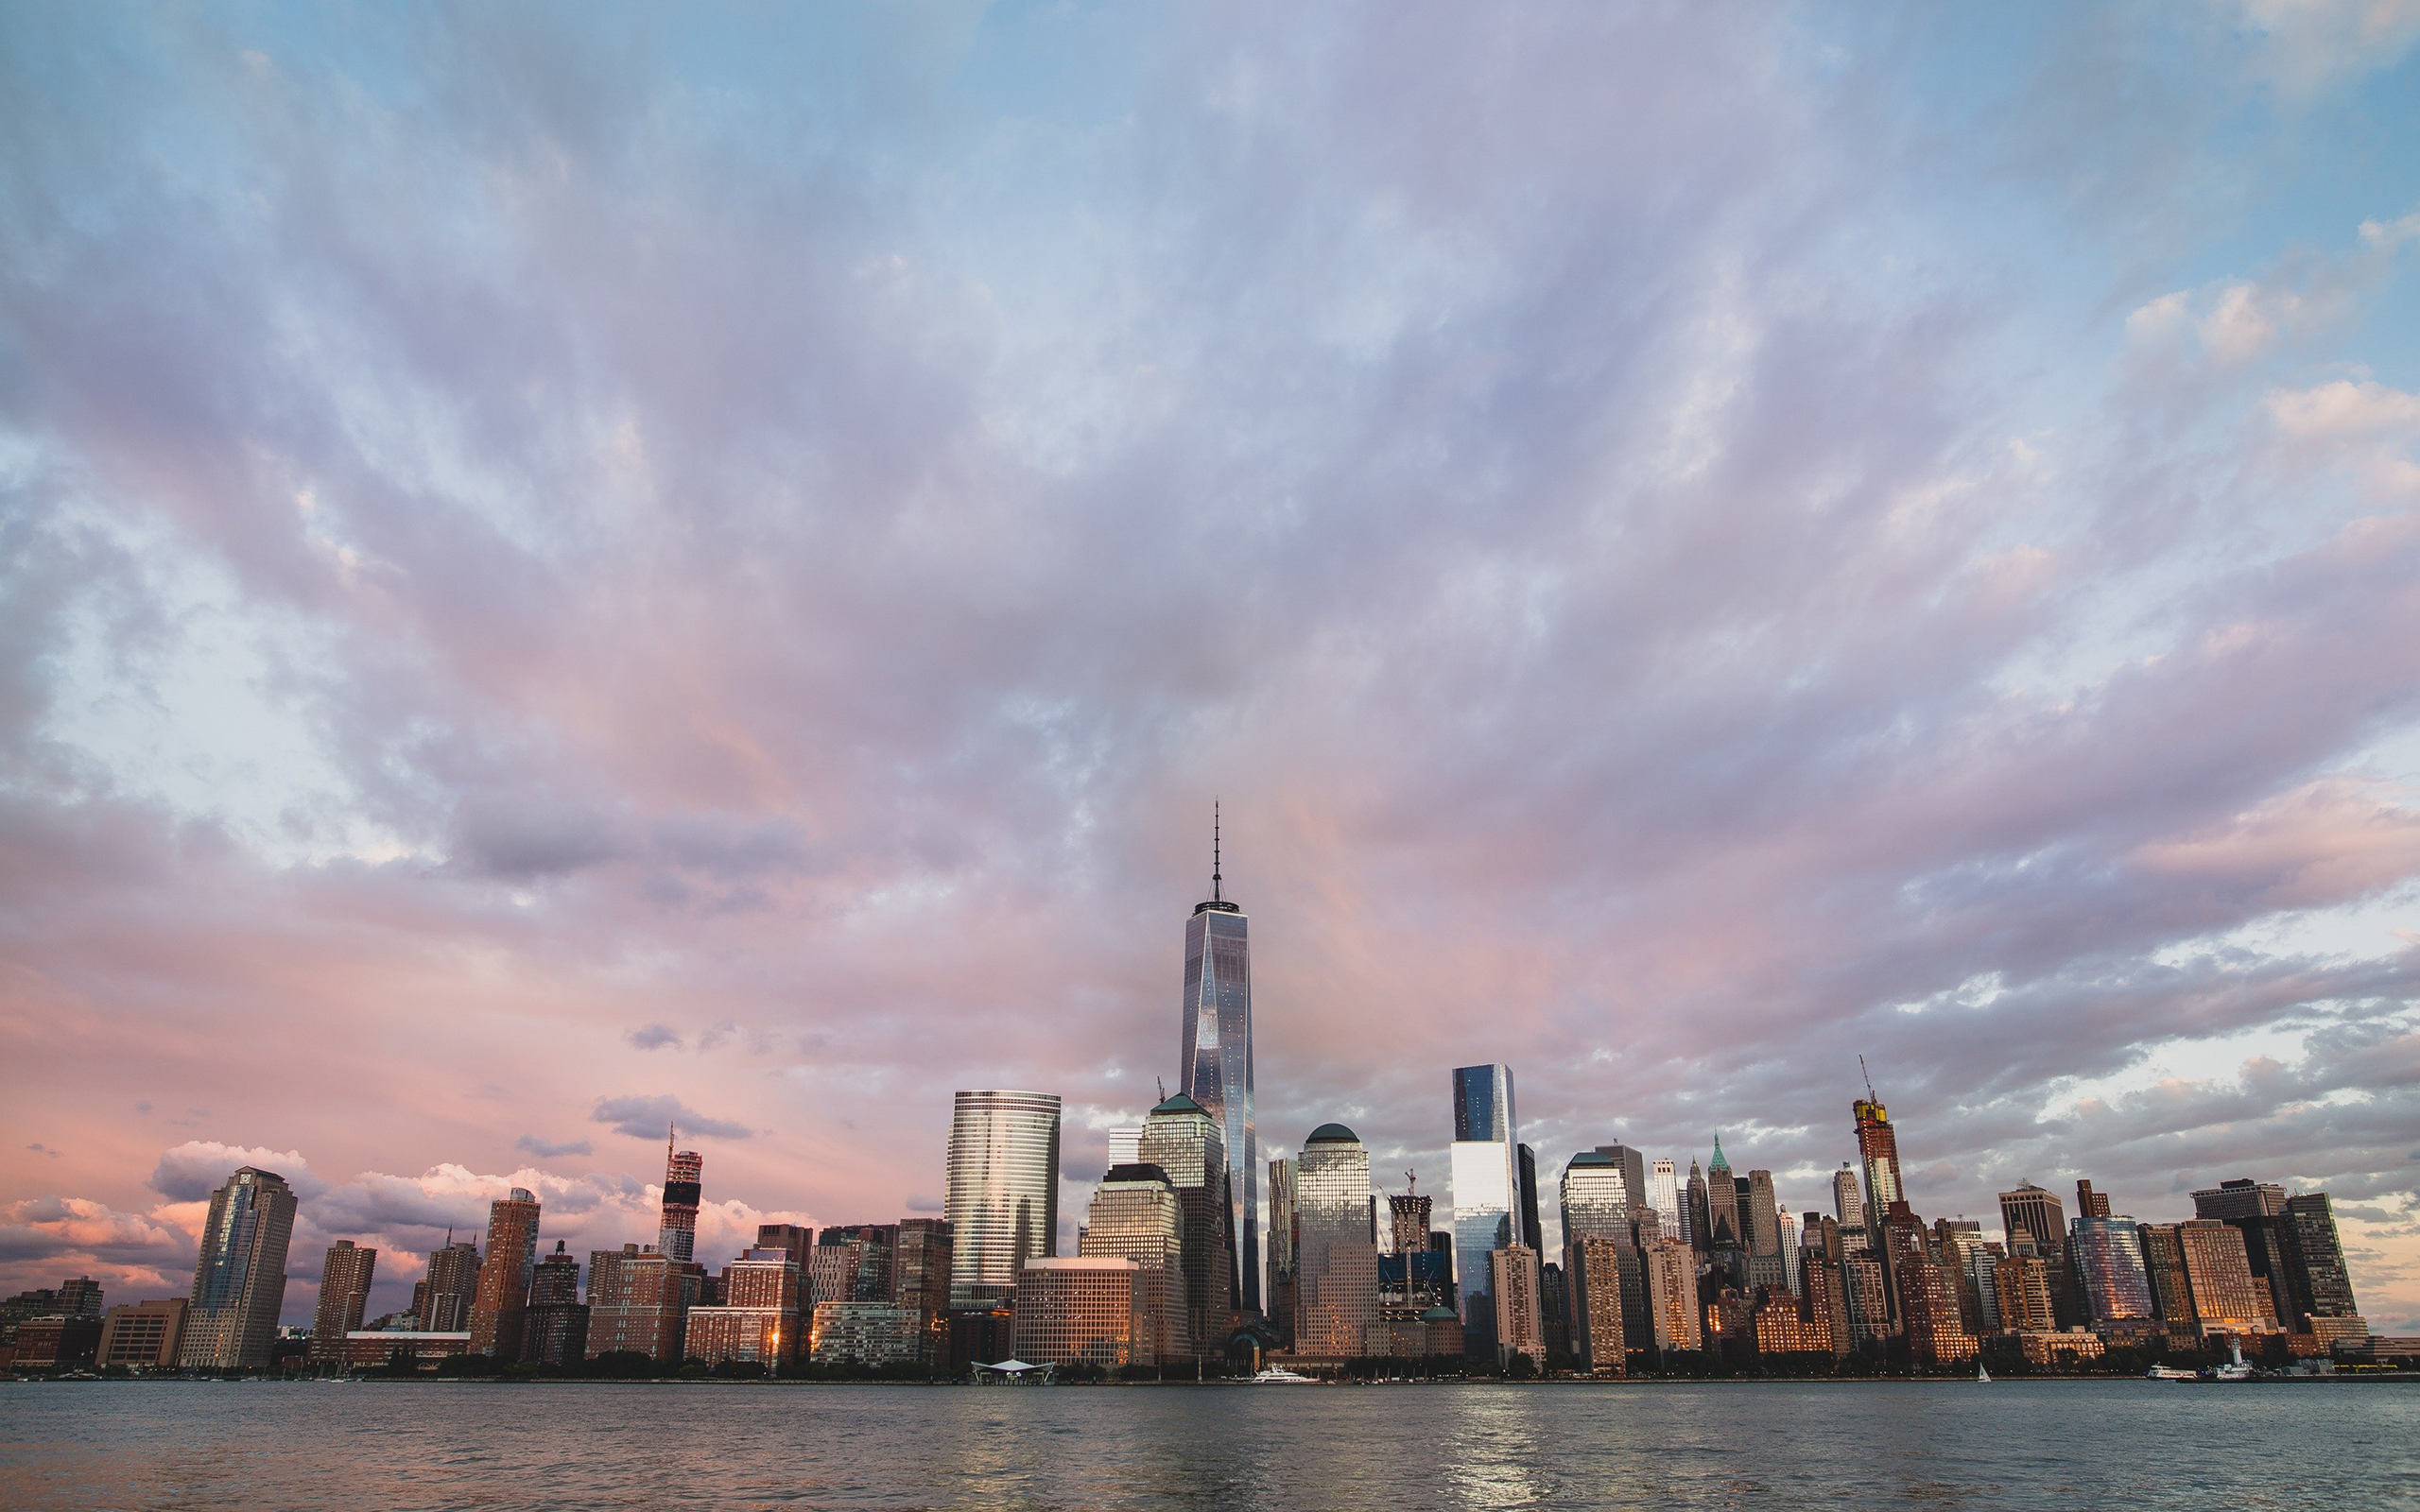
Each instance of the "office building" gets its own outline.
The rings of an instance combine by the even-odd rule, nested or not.
[[[1112,1167],[1095,1190],[1079,1252],[1084,1257],[1126,1259],[1137,1264],[1139,1321],[1151,1361],[1166,1366],[1208,1354],[1197,1349],[1184,1265],[1185,1219],[1166,1172],[1156,1165],[1139,1162]],[[1213,1216],[1223,1224],[1223,1202]]]
[[[2238,1178],[2192,1194],[2197,1218],[2227,1222],[2241,1233],[2251,1274],[2271,1293],[2271,1313],[2283,1327],[2307,1310],[2296,1296],[2291,1269],[2287,1257],[2286,1194],[2278,1184]]]
[[[2013,1333],[2048,1332],[2057,1329],[2048,1273],[2051,1263],[2033,1251],[2029,1240],[2026,1250],[1998,1260],[1993,1266],[1995,1295],[2000,1329]]]
[[[1841,1228],[1862,1230],[1865,1227],[1864,1207],[1858,1173],[1845,1162],[1834,1176],[1832,1181],[1837,1221]]]
[[[759,1226],[752,1247],[760,1250],[780,1249],[804,1265],[815,1246],[815,1231],[807,1226],[786,1223],[764,1223]],[[942,1284],[945,1292],[947,1280],[944,1274]],[[939,1220],[913,1220],[930,1222]]]
[[[2071,1222],[2068,1251],[2071,1264],[2081,1285],[2088,1326],[2100,1332],[2146,1329],[2155,1321],[2157,1315],[2146,1268],[2138,1227],[2130,1216],[2108,1216],[2106,1194],[2090,1193],[2089,1183],[2080,1183],[2080,1204],[2099,1210],[2098,1215],[2078,1217]]]
[[[2367,1337],[2346,1267],[2329,1196],[2323,1191],[2288,1197],[2280,1225],[2295,1305],[2304,1329],[2326,1336]]]
[[[1376,1320],[1377,1263],[1368,1155],[1355,1133],[1340,1124],[1329,1123],[1312,1131],[1299,1158],[1295,1199],[1297,1281],[1294,1353],[1317,1357],[1360,1356],[1367,1353],[1370,1329]]]
[[[1564,1246],[1566,1282],[1571,1301],[1571,1351],[1580,1368],[1593,1374],[1623,1374],[1626,1369],[1629,1340],[1623,1292],[1623,1250],[1628,1247],[1627,1238],[1582,1231],[1575,1239],[1566,1215]]]
[[[1217,814],[1214,806],[1213,898],[1197,905],[1186,925],[1179,1091],[1204,1110],[1219,1129],[1229,1168],[1236,1177],[1229,1184],[1228,1246],[1240,1273],[1243,1311],[1261,1311],[1257,1176],[1259,1160],[1255,1126],[1248,919],[1237,904],[1223,899]]]
[[[1537,1251],[1525,1245],[1512,1245],[1490,1252],[1490,1290],[1495,1313],[1495,1335],[1499,1366],[1510,1370],[1515,1357],[1527,1357],[1534,1367],[1543,1369],[1547,1358],[1542,1288],[1543,1280]]]
[[[1583,1150],[1571,1157],[1560,1179],[1560,1199],[1563,1237],[1566,1250],[1575,1238],[1584,1235],[1629,1238],[1632,1209],[1642,1197],[1620,1161],[1601,1150]]]
[[[107,1308],[96,1348],[97,1365],[165,1369],[176,1367],[184,1321],[190,1304],[186,1298],[168,1298]]]
[[[282,1176],[246,1165],[212,1194],[202,1233],[178,1362],[183,1368],[217,1370],[260,1368],[269,1365],[285,1288],[286,1261],[297,1199]]]
[[[358,1247],[351,1240],[339,1240],[325,1252],[310,1345],[306,1356],[316,1363],[334,1363],[342,1359],[344,1335],[361,1327],[377,1255],[375,1248]]]
[[[1299,1169],[1292,1158],[1272,1159],[1270,1165],[1269,1284],[1266,1317],[1281,1348],[1291,1348],[1298,1294],[1296,1245],[1297,1231],[1295,1194]]]
[[[1895,1335],[1883,1263],[1874,1254],[1866,1252],[1846,1253],[1840,1265],[1851,1347],[1864,1349]]]
[[[859,1224],[828,1226],[821,1231],[816,1246],[804,1259],[803,1275],[807,1296],[813,1302],[833,1301],[889,1303],[893,1301],[898,1225]]]
[[[627,1244],[618,1250],[591,1251],[589,1263],[589,1309],[587,1356],[593,1359],[611,1353],[638,1353],[661,1363],[678,1364],[683,1357],[686,1313],[699,1299],[701,1279],[695,1265],[677,1262],[652,1248]]]
[[[567,1253],[564,1242],[558,1240],[555,1252],[538,1261],[534,1268],[523,1325],[522,1362],[559,1366],[572,1366],[585,1357],[589,1309],[580,1301],[579,1259]]]
[[[949,1308],[953,1242],[951,1228],[944,1218],[907,1218],[896,1226],[896,1246],[893,1258],[891,1300],[897,1304],[939,1314]]]
[[[667,1162],[661,1204],[660,1227],[657,1251],[684,1265],[694,1261],[697,1220],[701,1198],[702,1155],[695,1151],[676,1151],[674,1132],[667,1130]]]
[[[1905,1332],[1910,1355],[1922,1364],[1945,1365],[1975,1358],[1978,1347],[1964,1330],[1962,1310],[1962,1286],[1957,1268],[1924,1258],[1922,1251],[1898,1263],[1896,1274]]]
[[[52,1314],[26,1318],[17,1325],[8,1364],[19,1370],[64,1370],[91,1366],[95,1362],[104,1327],[103,1318],[85,1314]]]
[[[1110,1367],[1159,1364],[1150,1349],[1151,1327],[1145,1305],[1140,1265],[1123,1258],[1080,1256],[1064,1258],[1039,1257],[1027,1262],[1014,1294],[1011,1349],[1017,1357],[1033,1364],[1088,1364]]]
[[[1708,1211],[1708,1252],[1719,1265],[1734,1271],[1733,1280],[1737,1280],[1736,1259],[1745,1254],[1738,1205],[1738,1182],[1727,1161],[1718,1134],[1714,1140],[1713,1151],[1705,1172]]]
[[[1738,1215],[1747,1254],[1747,1287],[1753,1296],[1761,1287],[1789,1285],[1788,1254],[1782,1243],[1779,1211],[1771,1173],[1767,1170],[1752,1170],[1738,1188],[1743,1194]]]
[[[1653,1240],[1645,1247],[1644,1258],[1652,1346],[1658,1351],[1701,1349],[1703,1335],[1696,1273],[1696,1252],[1686,1241],[1676,1237]]]
[[[802,1347],[802,1270],[797,1259],[785,1249],[751,1249],[724,1268],[719,1305],[689,1308],[685,1323],[684,1356],[711,1364],[731,1362],[761,1365],[773,1370],[793,1365]]]
[[[956,1093],[947,1165],[945,1212],[953,1233],[951,1307],[977,1309],[1012,1297],[1027,1261],[1056,1256],[1058,1173],[1063,1100],[1056,1094],[1018,1091],[974,1091]]]
[[[480,1258],[476,1246],[467,1242],[456,1243],[449,1237],[447,1245],[428,1254],[425,1279],[418,1290],[421,1331],[434,1333],[467,1332],[480,1268]]]
[[[1538,1191],[1535,1152],[1529,1144],[1516,1144],[1516,1165],[1519,1197],[1518,1205],[1519,1218],[1518,1231],[1521,1241],[1535,1252],[1543,1253],[1543,1237]]]
[[[1693,1158],[1684,1192],[1685,1236],[1694,1250],[1703,1257],[1710,1248],[1711,1189],[1697,1161]]]
[[[2148,1286],[2155,1314],[2171,1334],[2183,1335],[2196,1332],[2199,1324],[2186,1270],[2179,1225],[2172,1224],[2138,1224],[2137,1228]]]
[[[2204,1335],[2271,1332],[2278,1328],[2270,1288],[2252,1273],[2241,1228],[2219,1219],[2193,1219],[2176,1226],[2199,1331]]]
[[[1521,1188],[1513,1076],[1507,1066],[1488,1064],[1456,1069],[1452,1074],[1455,1137],[1449,1152],[1456,1277],[1460,1288],[1467,1348],[1475,1357],[1493,1358],[1496,1352],[1493,1333],[1495,1309],[1486,1291],[1491,1274],[1489,1254],[1519,1239]]]
[[[1806,1231],[1811,1237],[1802,1247],[1800,1263],[1801,1290],[1802,1346],[1807,1349],[1827,1351],[1840,1358],[1848,1354],[1854,1345],[1847,1316],[1847,1299],[1840,1263],[1825,1252],[1814,1220],[1818,1215],[1810,1212]]]
[[[1868,1098],[1853,1102],[1856,1139],[1864,1183],[1863,1203],[1866,1228],[1876,1228],[1892,1204],[1906,1198],[1895,1136],[1887,1108],[1872,1095],[1870,1087]]]
[[[1651,1202],[1658,1214],[1660,1235],[1686,1240],[1688,1236],[1675,1162],[1668,1158],[1658,1158],[1651,1163],[1649,1186]]]
[[[1184,1338],[1205,1359],[1219,1355],[1240,1308],[1242,1296],[1233,1237],[1232,1177],[1226,1162],[1223,1130],[1205,1109],[1181,1091],[1158,1104],[1148,1116],[1137,1144],[1142,1162],[1162,1169],[1178,1206],[1183,1246],[1181,1293],[1188,1309]]]
[[[512,1188],[508,1196],[492,1201],[486,1256],[480,1268],[470,1317],[471,1352],[509,1361],[519,1360],[523,1316],[536,1261],[540,1204],[534,1194],[524,1188]]]
[[[937,1363],[944,1337],[936,1316],[921,1309],[884,1303],[826,1301],[814,1305],[807,1349],[818,1366],[851,1365],[878,1367]],[[994,1362],[1010,1357],[1009,1313],[1005,1311],[949,1314],[949,1326],[983,1324],[987,1337],[972,1341],[960,1363]],[[994,1324],[998,1336],[988,1336]]]

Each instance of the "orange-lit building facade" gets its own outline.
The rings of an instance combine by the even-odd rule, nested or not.
[[[1083,1363],[1108,1366],[1158,1364],[1150,1355],[1150,1331],[1140,1266],[1131,1260],[1104,1257],[1046,1257],[1028,1260],[1020,1274],[1015,1292],[1011,1351],[1019,1358],[1034,1364]]]

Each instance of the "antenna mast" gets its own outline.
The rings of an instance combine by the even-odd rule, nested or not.
[[[1222,885],[1220,852],[1220,808],[1219,799],[1214,797],[1214,885],[1213,902],[1222,902],[1221,888]]]

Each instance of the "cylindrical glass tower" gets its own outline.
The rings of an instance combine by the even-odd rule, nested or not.
[[[951,1306],[964,1308],[983,1307],[1010,1297],[1026,1259],[1055,1256],[1062,1098],[1056,1094],[1019,1091],[958,1091],[948,1154],[945,1214],[953,1228]]]

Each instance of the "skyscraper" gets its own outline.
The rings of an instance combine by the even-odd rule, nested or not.
[[[694,1261],[695,1231],[701,1193],[702,1155],[694,1151],[675,1151],[673,1131],[667,1130],[667,1169],[663,1191],[658,1250],[681,1264]]]
[[[2355,1298],[2327,1193],[2318,1192],[2288,1197],[2281,1226],[2301,1325],[2324,1338],[2365,1336],[2367,1332]]]
[[[897,1244],[893,1266],[891,1301],[937,1315],[948,1310],[954,1237],[947,1220],[932,1218],[904,1218],[897,1226]]]
[[[1652,1163],[1649,1185],[1651,1202],[1658,1213],[1660,1233],[1665,1237],[1687,1238],[1676,1165],[1670,1158],[1658,1158]]]
[[[1112,1166],[1094,1192],[1080,1251],[1082,1257],[1125,1259],[1138,1265],[1137,1329],[1148,1342],[1152,1362],[1165,1366],[1199,1357],[1187,1297],[1187,1279],[1184,1264],[1184,1215],[1167,1173],[1156,1165],[1139,1162]]]
[[[1194,1100],[1181,1092],[1162,1101],[1149,1115],[1136,1143],[1141,1162],[1161,1169],[1181,1214],[1183,1297],[1188,1310],[1185,1337],[1207,1357],[1222,1347],[1240,1298],[1236,1263],[1231,1246],[1231,1179],[1219,1125]],[[1162,1364],[1174,1363],[1172,1356],[1162,1355]]]
[[[1748,1286],[1752,1293],[1756,1286],[1788,1285],[1788,1264],[1781,1240],[1778,1206],[1770,1170],[1756,1169],[1748,1173],[1744,1209],[1739,1217],[1748,1254]]]
[[[1685,1228],[1684,1236],[1698,1254],[1703,1255],[1711,1246],[1710,1228],[1711,1189],[1697,1162],[1693,1158],[1685,1187]]]
[[[2148,1327],[2156,1315],[2138,1227],[2129,1215],[2107,1215],[2107,1195],[2089,1193],[2089,1183],[2080,1183],[2082,1202],[2100,1212],[2072,1219],[2070,1237],[2071,1264],[2080,1280],[2090,1328],[2104,1332],[2130,1327]]]
[[[2234,1226],[2242,1235],[2251,1274],[2271,1292],[2271,1313],[2281,1326],[2287,1326],[2304,1310],[2295,1297],[2284,1231],[2287,1198],[2281,1186],[2240,1177],[2192,1194],[2198,1218],[2220,1220]]]
[[[1262,1307],[1257,1178],[1258,1161],[1254,1110],[1248,919],[1236,904],[1223,899],[1217,816],[1215,803],[1213,898],[1197,905],[1186,926],[1180,1091],[1200,1106],[1219,1126],[1234,1180],[1230,1185],[1229,1246],[1240,1272],[1243,1308],[1257,1313]]]
[[[285,1265],[297,1199],[282,1176],[247,1165],[213,1193],[201,1238],[178,1363],[185,1368],[220,1369],[254,1368],[269,1364],[285,1281]]]
[[[1012,1297],[1026,1260],[1056,1255],[1058,1176],[1062,1100],[1057,1094],[1016,1091],[975,1091],[956,1092],[946,1178],[945,1213],[953,1231],[951,1306],[977,1309]]]
[[[467,1331],[481,1262],[475,1246],[467,1242],[455,1242],[450,1237],[447,1245],[428,1254],[426,1274],[422,1289],[420,1326],[424,1332],[447,1332]]]
[[[576,1364],[583,1358],[586,1347],[589,1310],[579,1297],[579,1261],[566,1252],[564,1242],[558,1240],[556,1252],[539,1261],[533,1269],[528,1302],[524,1318],[521,1358],[525,1362],[562,1366]]]
[[[1466,1348],[1474,1357],[1493,1357],[1495,1305],[1486,1289],[1491,1284],[1489,1254],[1520,1239],[1520,1183],[1517,1160],[1517,1128],[1512,1074],[1502,1064],[1484,1064],[1453,1071],[1455,1138],[1449,1151],[1456,1272],[1461,1290]]]
[[[351,1240],[339,1240],[325,1252],[312,1334],[307,1355],[314,1362],[341,1362],[344,1357],[345,1334],[361,1327],[377,1255],[375,1248],[358,1247]]]
[[[1546,1362],[1541,1268],[1537,1253],[1524,1243],[1503,1246],[1490,1254],[1490,1285],[1496,1315],[1495,1333],[1499,1365],[1509,1368],[1515,1355],[1527,1357],[1533,1366],[1542,1368]]]
[[[1870,1086],[1868,1098],[1853,1102],[1857,1142],[1864,1180],[1865,1227],[1876,1228],[1892,1203],[1906,1198],[1895,1138],[1887,1108],[1872,1096]]]
[[[470,1352],[513,1362],[520,1358],[523,1318],[535,1263],[541,1205],[533,1193],[516,1186],[506,1197],[492,1201],[486,1258],[481,1266],[470,1315]]]
[[[1371,1327],[1376,1318],[1377,1272],[1368,1155],[1353,1130],[1332,1122],[1314,1129],[1298,1159],[1295,1350],[1310,1356],[1358,1356],[1366,1353]]]
[[[1295,1307],[1298,1295],[1297,1248],[1298,1225],[1296,1195],[1299,1167],[1292,1158],[1278,1158],[1270,1162],[1270,1220],[1268,1319],[1281,1345],[1290,1347],[1293,1336]]]
[[[1698,1295],[1695,1253],[1687,1243],[1678,1238],[1659,1238],[1645,1246],[1645,1268],[1652,1344],[1657,1350],[1699,1349],[1703,1334]]]
[[[1837,1221],[1841,1228],[1863,1229],[1865,1226],[1864,1207],[1857,1173],[1844,1162],[1832,1179]]]
[[[1543,1241],[1535,1152],[1527,1143],[1516,1145],[1516,1161],[1519,1183],[1520,1241],[1534,1252],[1543,1253]]]
[[[1744,1248],[1737,1207],[1737,1181],[1723,1153],[1718,1133],[1714,1141],[1713,1151],[1705,1174],[1708,1206],[1709,1250],[1719,1255],[1726,1249]]]
[[[2137,1226],[2147,1280],[2156,1314],[2172,1336],[2189,1334],[2198,1329],[2198,1320],[2186,1270],[2179,1226],[2172,1224],[2142,1224]]]
[[[2219,1219],[2194,1219],[2176,1226],[2189,1287],[2201,1332],[2234,1334],[2274,1332],[2278,1326],[2270,1291],[2251,1271],[2241,1229]]]

